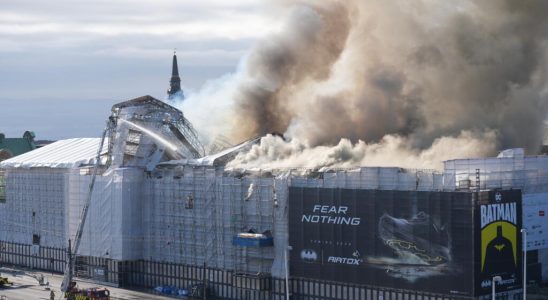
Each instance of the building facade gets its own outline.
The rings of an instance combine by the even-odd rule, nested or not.
[[[75,139],[60,141],[1,163],[6,179],[6,201],[0,204],[0,259],[4,262],[59,272],[63,271],[69,239],[73,239],[85,204],[91,192],[90,205],[76,259],[76,275],[112,284],[189,291],[205,282],[213,296],[230,299],[284,299],[287,291],[298,299],[397,299],[406,297],[476,299],[489,296],[491,282],[485,278],[499,273],[507,281],[498,290],[515,298],[521,287],[521,227],[532,231],[526,247],[539,258],[528,263],[542,273],[537,280],[546,280],[546,232],[536,226],[543,221],[540,211],[548,207],[548,158],[543,156],[525,156],[518,150],[506,152],[498,158],[447,160],[442,171],[368,167],[331,171],[289,169],[281,170],[248,170],[226,169],[223,162],[237,151],[246,151],[246,143],[210,156],[200,157],[180,147],[189,147],[190,138],[180,139],[162,117],[157,125],[148,124],[168,140],[162,142],[149,137],[139,128],[155,119],[146,113],[152,106],[169,112],[170,108],[154,101],[135,101],[113,107],[112,126],[105,139]],[[504,264],[508,266],[497,270],[490,267]],[[177,131],[182,134],[188,130],[181,125]],[[91,186],[95,168],[98,175]]]

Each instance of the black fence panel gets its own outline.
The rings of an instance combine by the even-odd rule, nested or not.
[[[0,241],[0,264],[15,265],[34,269],[60,273],[64,271],[67,256],[66,249],[24,244]]]
[[[211,299],[268,300],[286,300],[286,280],[282,278],[272,278],[266,274],[254,275],[237,273],[233,271],[197,266],[139,260],[135,261],[118,261],[102,258],[78,256],[75,261],[75,268],[79,277],[126,287],[153,288],[159,286],[172,286],[176,288],[183,288],[190,292],[192,288],[198,287],[202,288],[205,283]],[[348,283],[334,282],[316,279],[300,278],[289,278],[289,293],[291,299],[346,300],[386,300],[391,299],[414,300],[429,300],[438,299],[442,300],[470,299],[463,297],[450,297],[413,291],[406,291]],[[0,263],[15,265],[60,273],[64,270],[66,259],[66,249],[41,247],[40,251],[33,254],[31,246],[17,243],[0,242]]]

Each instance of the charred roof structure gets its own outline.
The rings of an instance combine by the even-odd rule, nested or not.
[[[109,132],[109,148],[110,162],[115,166],[145,166],[152,170],[158,162],[170,160],[199,158],[204,155],[204,148],[199,139],[197,133],[190,122],[186,119],[181,111],[159,100],[147,95],[127,101],[116,104],[112,107],[112,113],[107,128]]]

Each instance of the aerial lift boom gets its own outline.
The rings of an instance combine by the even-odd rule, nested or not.
[[[113,118],[109,118],[107,125],[103,132],[97,153],[90,184],[88,194],[81,213],[72,248],[69,240],[68,259],[65,268],[63,281],[61,285],[61,291],[65,293],[75,286],[72,284],[73,274],[73,255],[75,256],[78,250],[81,240],[82,235],[90,204],[92,197],[93,188],[100,163],[101,154],[106,136],[111,129],[114,122]]]

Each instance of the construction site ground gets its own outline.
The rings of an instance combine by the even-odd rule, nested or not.
[[[7,277],[9,281],[14,284],[10,286],[0,287],[0,300],[37,300],[41,299],[50,300],[50,290],[53,290],[55,294],[55,299],[63,299],[63,293],[60,292],[60,286],[63,279],[63,275],[49,273],[45,272],[11,268],[0,268],[0,273],[2,277]],[[99,287],[104,287],[109,289],[111,294],[111,299],[135,300],[140,299],[173,299],[175,298],[152,294],[152,289],[148,292],[142,291],[131,290],[101,285],[92,282],[75,279],[80,288]],[[45,281],[49,281],[49,285],[39,285],[38,281],[32,276],[39,276],[40,274],[44,276]],[[184,299],[180,297],[176,299]]]

